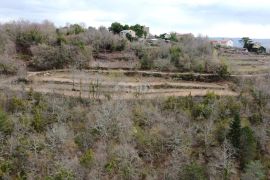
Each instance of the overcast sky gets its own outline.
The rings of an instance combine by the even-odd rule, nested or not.
[[[39,22],[46,19],[52,21],[58,26],[64,26],[67,22],[72,23],[84,23],[88,26],[98,27],[102,25],[107,27],[113,22],[117,21],[122,23],[131,24],[139,23],[150,27],[151,33],[156,34],[173,31],[181,33],[192,33],[196,35],[201,34],[213,37],[239,37],[248,36],[252,38],[270,38],[270,0],[177,0],[88,0],[0,0],[0,22],[22,19]]]

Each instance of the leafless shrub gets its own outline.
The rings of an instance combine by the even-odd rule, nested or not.
[[[110,153],[110,159],[109,163],[113,164],[115,165],[111,166],[112,170],[116,172],[119,177],[120,179],[120,177],[124,179],[140,179],[141,171],[143,165],[142,161],[138,155],[137,151],[132,147],[127,144],[122,144],[124,145],[119,145],[113,148],[111,152]]]
[[[89,64],[88,64],[92,57],[91,50],[86,47],[85,49],[81,49],[77,47],[66,45],[61,46],[59,47],[55,47],[44,44],[42,44],[35,46],[31,47],[31,52],[33,53],[32,64],[34,67],[40,70],[54,69],[58,69],[70,66],[72,66],[82,69],[80,68],[88,67]]]
[[[94,28],[89,28],[84,34],[84,39],[88,45],[90,45],[94,48],[95,52],[104,51],[114,51],[116,50],[120,51],[125,49],[127,41],[124,39],[120,38],[120,36],[119,35],[115,35],[107,30],[106,28],[102,27],[101,27],[97,30]]]
[[[0,74],[8,74],[15,75],[18,71],[20,72],[24,72],[25,74],[25,68],[23,64],[19,61],[18,61],[7,55],[4,55],[0,56]]]
[[[96,111],[95,115],[96,119],[95,122],[89,122],[90,127],[91,127],[97,130],[101,136],[102,137],[108,140],[115,139],[121,142],[126,142],[130,140],[132,133],[132,123],[128,115],[129,111],[127,104],[124,102],[114,102],[110,101],[105,103]]]

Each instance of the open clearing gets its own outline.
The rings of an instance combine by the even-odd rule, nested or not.
[[[23,89],[28,90],[32,89],[36,92],[47,93],[54,93],[69,96],[87,98],[97,98],[102,99],[106,98],[111,99],[132,99],[136,98],[149,99],[173,96],[186,96],[190,95],[195,96],[204,96],[210,91],[222,96],[233,96],[238,94],[229,89],[229,86],[227,82],[210,82],[212,83],[193,81],[186,81],[173,78],[176,74],[167,74],[155,72],[153,76],[149,71],[146,77],[144,71],[140,71],[136,73],[132,71],[126,71],[116,70],[110,71],[98,70],[90,71],[92,70],[84,71],[61,70],[59,71],[33,72],[29,72],[27,78],[29,83],[23,85]],[[1,84],[14,90],[18,90],[22,89],[22,85],[15,83],[13,78],[11,82],[7,80],[1,82]]]
[[[247,54],[226,54],[223,58],[228,65],[229,65],[230,69],[233,74],[251,74],[266,73],[270,71],[270,56],[268,55]]]

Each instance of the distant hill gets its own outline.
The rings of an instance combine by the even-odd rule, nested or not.
[[[233,40],[234,44],[234,47],[242,47],[242,45],[239,41],[242,39],[240,38],[233,38],[217,37],[208,37],[211,39],[215,39],[220,40],[225,39],[229,39]],[[255,42],[258,42],[259,43],[263,46],[269,50],[270,50],[270,39],[251,39]]]

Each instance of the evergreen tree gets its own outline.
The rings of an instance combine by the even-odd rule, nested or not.
[[[239,113],[236,113],[236,114],[233,121],[230,126],[230,130],[228,136],[228,138],[233,146],[238,150],[240,146],[240,142],[241,130],[240,117]]]
[[[261,162],[259,161],[253,161],[246,165],[244,172],[245,171],[241,176],[241,179],[246,180],[264,180],[266,179],[265,170]]]
[[[255,159],[256,155],[256,151],[257,145],[256,140],[254,136],[254,134],[250,127],[245,127],[241,129],[240,146],[240,164],[241,168],[243,168],[250,162]]]

